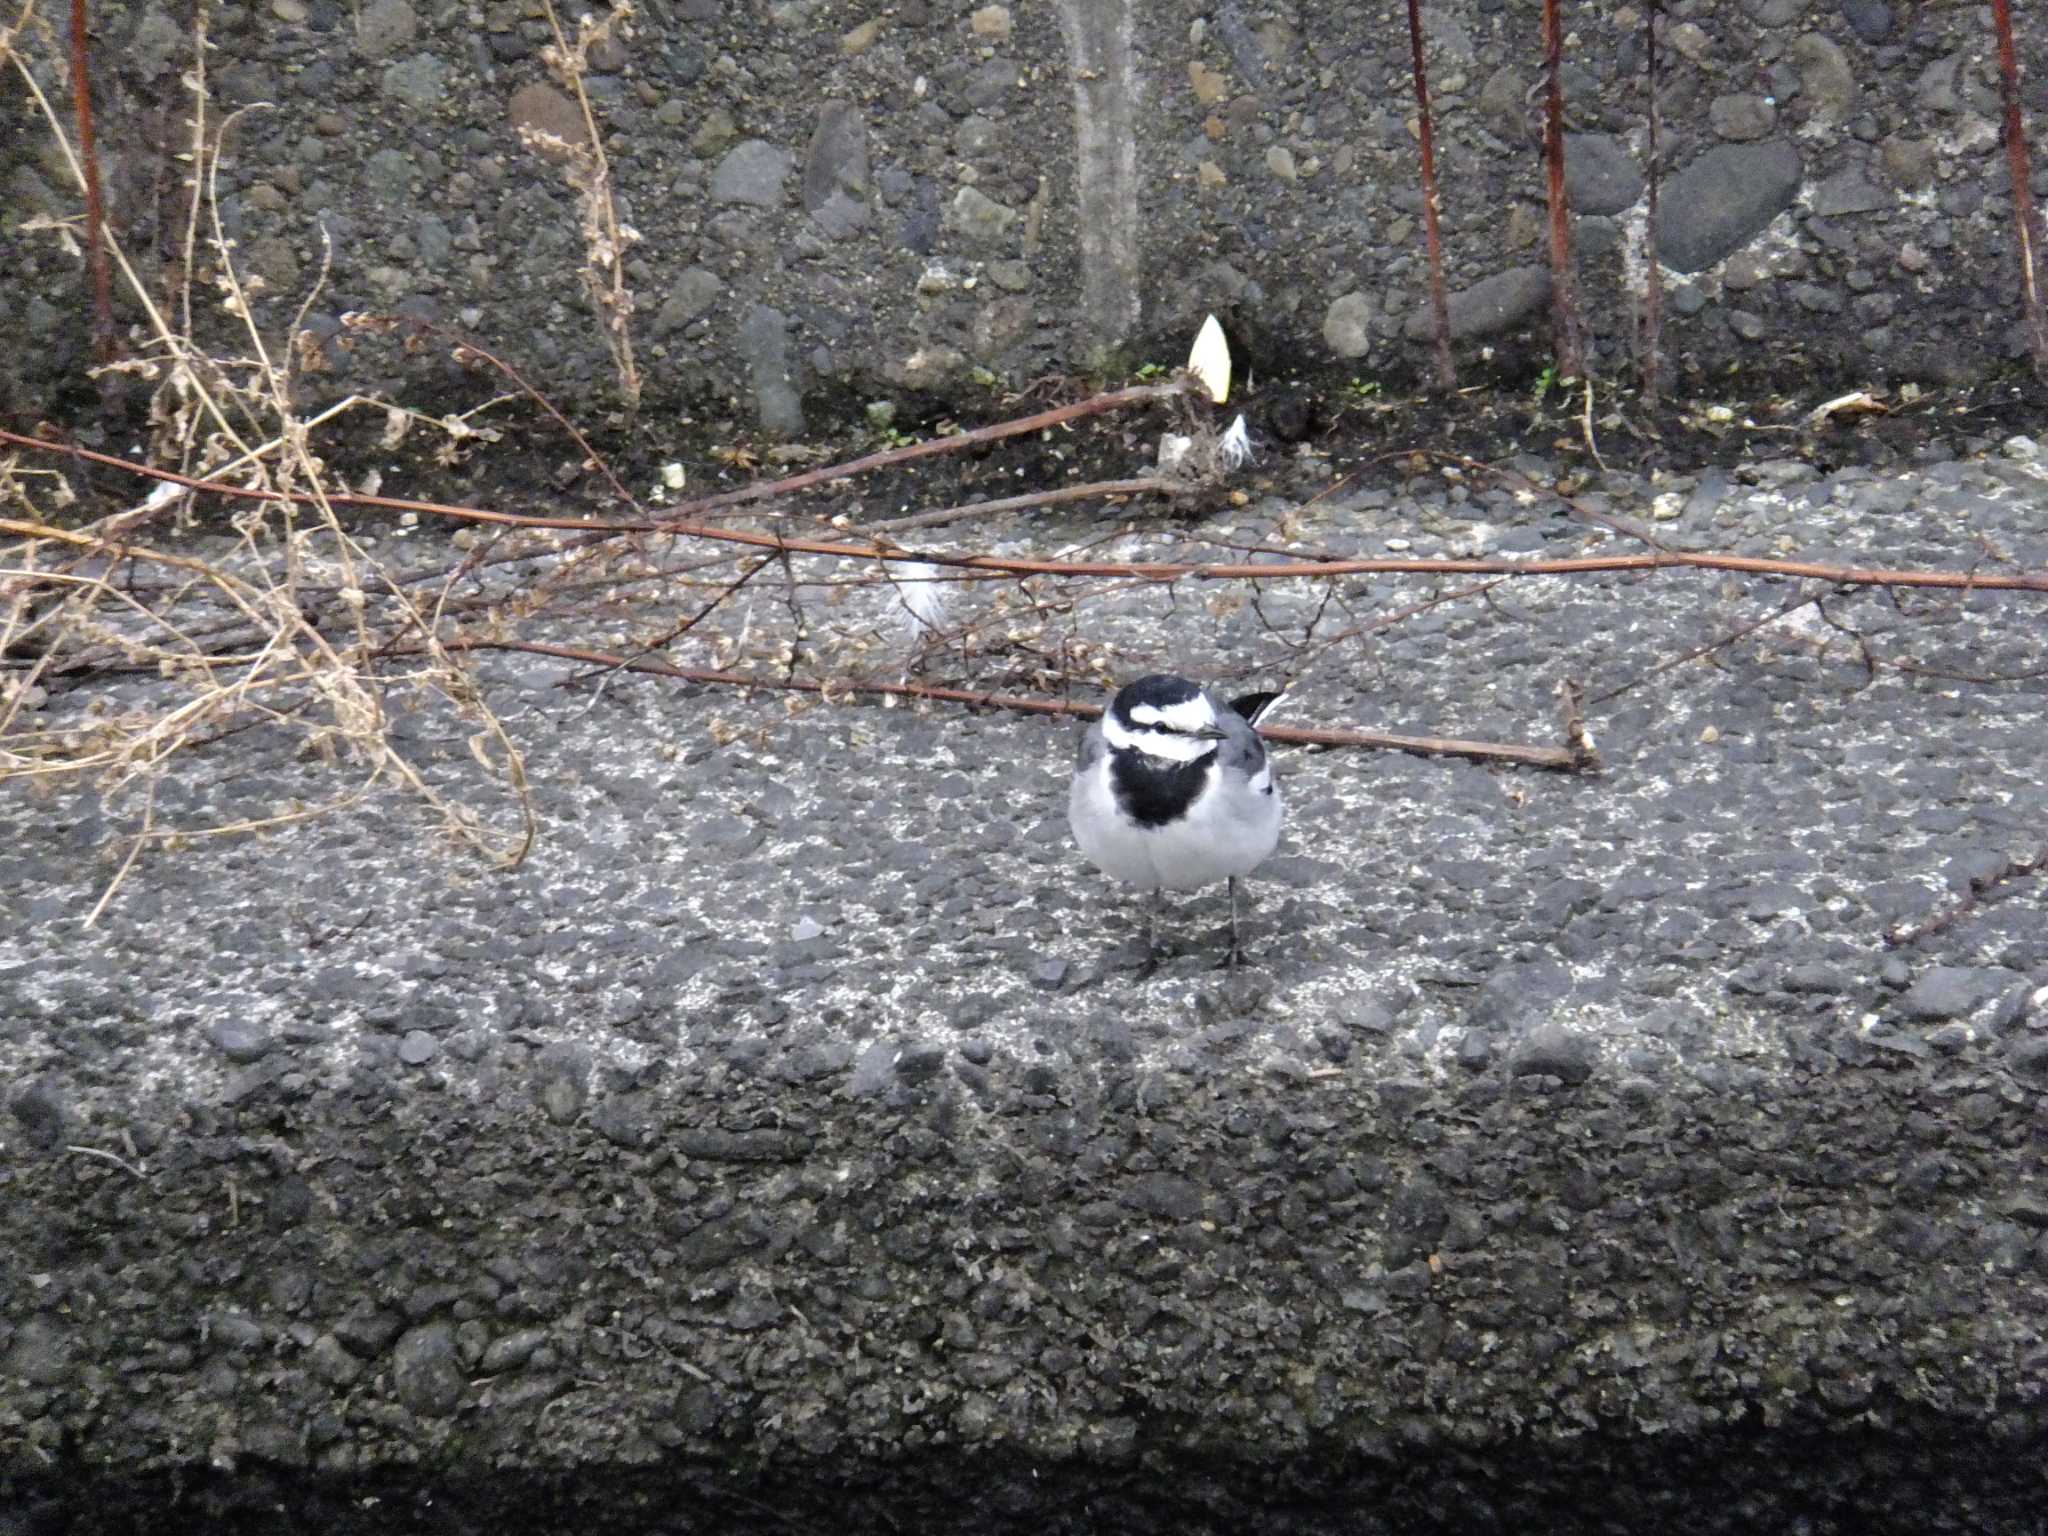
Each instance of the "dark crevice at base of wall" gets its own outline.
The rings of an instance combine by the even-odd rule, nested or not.
[[[232,1473],[207,1466],[122,1476],[79,1460],[34,1471],[0,1472],[0,1536],[319,1532],[323,1536],[591,1531],[605,1536],[730,1531],[819,1533],[950,1532],[964,1536],[1234,1532],[1306,1533],[1446,1532],[1527,1536],[1610,1531],[1870,1536],[2040,1532],[2048,1515],[2048,1417],[2019,1434],[1995,1434],[1964,1421],[1934,1420],[1841,1432],[1780,1433],[1754,1423],[1706,1434],[1582,1438],[1451,1449],[1344,1451],[1263,1463],[1222,1448],[1139,1455],[1123,1465],[1025,1460],[1012,1453],[934,1452],[900,1459],[751,1467],[685,1462],[654,1466],[591,1465],[567,1469],[377,1468],[340,1476],[248,1462]]]

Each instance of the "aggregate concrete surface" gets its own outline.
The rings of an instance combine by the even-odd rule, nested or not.
[[[1155,973],[1137,965],[1144,906],[1081,864],[1063,822],[1075,723],[915,706],[804,705],[631,677],[565,690],[561,662],[497,655],[479,673],[524,750],[544,835],[510,875],[443,849],[418,803],[395,794],[272,836],[200,840],[141,859],[88,931],[140,809],[73,793],[0,801],[10,919],[0,941],[0,1530],[1367,1530],[2032,1531],[2048,1519],[2048,944],[2039,877],[2015,874],[2048,838],[2048,636],[2040,593],[1835,589],[1717,572],[1519,578],[1471,596],[1472,577],[1346,579],[1341,623],[1319,584],[1102,591],[1074,625],[1110,672],[1173,666],[1231,685],[1299,674],[1281,724],[1345,724],[1504,741],[1557,739],[1556,683],[1582,681],[1605,772],[1586,777],[1389,753],[1279,749],[1290,831],[1249,892],[1246,966],[1221,971],[1222,892],[1179,898]],[[1591,498],[1681,547],[1994,574],[2048,569],[2048,471],[2018,438],[1944,463],[1827,472],[1793,458],[1602,487]],[[1237,534],[1345,553],[1564,555],[1640,548],[1543,500],[1431,478],[1242,508]],[[344,783],[283,734],[255,730],[177,767],[156,795],[159,825],[274,813]],[[465,726],[424,709],[400,725],[413,761],[455,787],[472,766]],[[135,678],[52,697],[49,711],[118,710],[166,686]],[[1447,599],[1316,657],[1296,643],[1415,608]],[[1187,530],[1142,526],[1101,551],[1171,553]]]
[[[1425,373],[1430,333],[1412,60],[1426,63],[1449,318],[1464,368],[1498,350],[1544,367],[1549,294],[1542,31],[1536,10],[1489,0],[1431,0],[1414,46],[1399,10],[1341,0],[1064,0],[1040,5],[904,0],[871,9],[805,0],[674,0],[607,8],[572,95],[545,7],[322,0],[219,4],[202,30],[162,0],[99,0],[89,43],[104,200],[144,293],[179,290],[191,261],[185,203],[164,193],[189,137],[176,127],[200,91],[210,121],[227,120],[202,224],[234,243],[204,256],[248,280],[236,306],[181,305],[209,356],[245,355],[244,309],[318,359],[295,378],[306,409],[359,394],[438,399],[454,385],[445,346],[369,346],[344,320],[363,311],[432,320],[504,354],[574,417],[607,413],[644,385],[647,416],[735,417],[760,436],[801,440],[868,402],[959,398],[1076,369],[1118,372],[1174,356],[1211,311],[1269,374],[1301,375],[1321,388]],[[1997,32],[1983,7],[1867,0],[1676,0],[1659,23],[1656,149],[1648,142],[1644,6],[1576,5],[1563,16],[1564,174],[1581,316],[1597,374],[1631,368],[1654,175],[1671,383],[1697,393],[1725,378],[1975,381],[2026,357]],[[10,72],[19,130],[0,139],[0,409],[34,421],[60,402],[87,433],[105,378],[65,222],[83,213],[57,134]],[[578,285],[586,266],[620,285],[642,381],[628,390]],[[2044,35],[2020,20],[2016,127],[2041,135]],[[13,33],[22,72],[60,99],[71,68],[61,40],[31,28]],[[575,161],[595,124],[614,234],[596,240]],[[147,325],[142,305],[116,284],[118,325]],[[2048,158],[2035,151],[2032,192],[2048,199]]]

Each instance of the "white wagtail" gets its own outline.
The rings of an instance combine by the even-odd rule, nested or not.
[[[1257,692],[1227,703],[1192,681],[1166,673],[1140,678],[1121,689],[1082,741],[1070,789],[1069,821],[1082,854],[1105,873],[1156,894],[1147,943],[1156,956],[1156,922],[1167,889],[1185,890],[1228,879],[1231,899],[1231,965],[1239,958],[1236,881],[1273,853],[1284,813],[1273,769],[1254,725],[1281,695]]]

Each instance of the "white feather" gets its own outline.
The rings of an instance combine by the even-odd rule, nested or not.
[[[1226,472],[1234,471],[1253,461],[1255,454],[1250,444],[1246,420],[1243,414],[1239,414],[1223,435],[1218,446],[1219,461]]]
[[[946,613],[948,593],[942,582],[940,568],[924,562],[907,562],[898,567],[892,575],[894,590],[903,611],[906,629],[913,640],[942,629]]]

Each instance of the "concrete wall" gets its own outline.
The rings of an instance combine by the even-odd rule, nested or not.
[[[640,236],[626,263],[649,408],[719,414],[777,435],[830,426],[859,401],[913,390],[958,397],[1092,364],[1177,363],[1202,312],[1220,311],[1259,371],[1398,380],[1422,371],[1424,267],[1405,8],[1334,0],[1070,0],[975,7],[969,0],[642,0],[630,31],[596,48],[588,83],[623,217]],[[1663,246],[1670,283],[1666,344],[1681,388],[1742,373],[1774,381],[1981,377],[2019,356],[2018,273],[1989,9],[1885,0],[1678,0],[1668,8]],[[578,275],[586,248],[564,167],[520,143],[519,124],[582,138],[581,118],[540,57],[552,34],[537,0],[435,5],[423,0],[263,0],[213,10],[206,83],[214,116],[242,106],[219,168],[220,213],[242,267],[268,285],[259,317],[280,335],[333,253],[308,321],[329,334],[345,310],[418,312],[476,335],[573,407],[602,402],[613,371]],[[1549,351],[1538,6],[1531,0],[1451,0],[1424,8],[1460,362],[1540,366]],[[1629,367],[1645,165],[1640,9],[1566,1],[1566,92],[1583,309],[1603,372]],[[191,26],[183,8],[129,2],[96,6],[93,63],[112,216],[139,268],[159,280],[178,249]],[[22,413],[50,409],[88,361],[88,302],[79,259],[21,222],[77,205],[67,174],[14,77],[0,172],[0,399]],[[387,386],[431,405],[457,377],[444,360],[332,349],[309,393]],[[2020,17],[2029,122],[2048,134],[2048,43]],[[55,41],[29,38],[40,76],[62,104]],[[202,329],[230,339],[225,316],[202,313]]]

